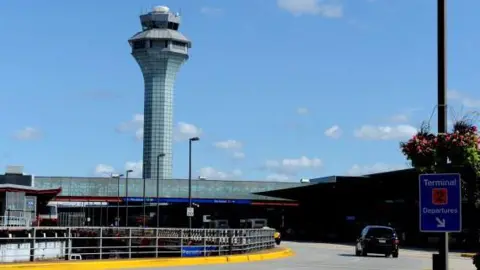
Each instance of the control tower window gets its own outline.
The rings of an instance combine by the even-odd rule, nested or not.
[[[133,44],[133,49],[142,49],[146,48],[146,41],[142,40],[138,41],[135,41]]]
[[[183,49],[186,45],[187,44],[183,42],[173,41],[172,40],[172,45],[175,46],[182,47]]]
[[[149,30],[152,29],[163,29],[167,27],[167,26],[166,22],[158,21],[147,21],[142,23],[142,27],[143,31]],[[177,28],[178,30],[178,25]]]
[[[154,48],[167,48],[168,46],[168,40],[152,40],[151,43],[151,47]]]
[[[174,30],[178,30],[179,26],[179,25],[178,23],[168,22],[168,29]]]

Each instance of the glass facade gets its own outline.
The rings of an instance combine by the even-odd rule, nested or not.
[[[63,187],[60,196],[81,196],[104,197],[117,197],[119,193],[121,197],[143,197],[143,183],[142,179],[128,179],[128,194],[126,194],[126,181],[124,177],[119,180],[110,178],[66,177],[49,177],[35,176],[35,187],[40,188],[54,188]],[[301,185],[297,183],[238,181],[198,180],[192,180],[192,197],[196,198],[215,199],[241,199],[264,200],[278,200],[280,199],[270,197],[252,194],[258,192],[295,187]],[[159,197],[168,198],[188,198],[188,180],[184,179],[159,180]],[[146,197],[156,197],[157,181],[153,180],[146,180]]]
[[[186,60],[186,56],[156,50],[152,48],[151,49],[134,52],[133,54],[140,66],[144,77],[145,90],[144,103],[144,119],[143,164],[144,178],[149,179],[156,179],[158,174],[159,179],[170,179],[172,176],[172,155],[173,133],[173,90],[176,75],[184,61]],[[161,154],[166,155],[158,159],[160,165],[157,169],[157,158]]]

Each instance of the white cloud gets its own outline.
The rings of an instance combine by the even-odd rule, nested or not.
[[[303,107],[299,107],[301,108],[297,108],[297,114],[301,115],[305,115],[309,113],[308,109]]]
[[[143,127],[141,129],[137,129],[135,132],[135,138],[140,141],[142,141],[144,136],[144,132]]]
[[[134,114],[131,120],[122,123],[116,128],[117,132],[126,133],[133,133],[133,134],[137,140],[142,141],[144,136],[144,114]],[[174,135],[174,140],[179,141],[187,140],[192,137],[198,137],[203,132],[199,128],[194,125],[183,122],[179,122],[175,128]]]
[[[144,115],[142,114],[137,114],[133,115],[132,119],[128,121],[122,123],[116,128],[117,132],[126,133],[127,133],[133,132],[137,140],[143,140],[143,133],[144,119]]]
[[[26,127],[22,129],[15,132],[14,137],[15,139],[20,140],[33,140],[38,139],[41,137],[41,133],[40,130],[37,129],[32,127]]]
[[[203,177],[210,180],[233,180],[237,178],[242,175],[242,171],[237,169],[230,172],[228,172],[220,171],[212,167],[204,167],[199,170],[199,176],[203,178]]]
[[[468,108],[479,108],[480,106],[480,99],[475,99],[459,91],[455,90],[451,90],[447,91],[447,96],[449,99],[454,100],[459,102],[464,106]]]
[[[125,171],[130,170],[132,170],[132,172],[128,174],[133,178],[140,178],[142,177],[143,167],[143,161],[141,160],[139,161],[127,161],[125,164],[124,169]]]
[[[361,139],[370,140],[395,140],[404,139],[413,136],[417,132],[417,128],[410,125],[383,126],[364,125],[354,131],[354,136]]]
[[[242,147],[242,143],[238,141],[229,139],[230,140],[222,141],[214,143],[214,145],[216,148],[225,149],[241,149]]]
[[[342,132],[341,128],[337,125],[335,125],[327,129],[324,133],[327,137],[334,138],[339,138],[341,136]]]
[[[175,128],[174,133],[174,138],[176,141],[180,141],[187,140],[194,137],[200,137],[202,133],[201,129],[192,124],[187,123],[183,122],[179,122]]]
[[[123,171],[117,171],[113,166],[105,164],[98,164],[95,168],[94,175],[99,176],[106,177],[116,173],[124,174],[126,170],[133,170],[130,174],[129,172],[129,177],[136,178],[141,178],[142,176],[143,167],[143,163],[140,159],[140,161],[128,161],[125,163]]]
[[[347,174],[351,176],[359,176],[363,175],[376,173],[390,171],[395,170],[399,170],[408,168],[408,166],[406,165],[391,165],[383,163],[375,163],[375,164],[368,166],[363,166],[356,164],[351,167],[348,171]]]
[[[97,176],[108,176],[115,172],[115,170],[113,166],[105,164],[98,164],[95,168],[94,174]]]
[[[245,155],[241,150],[243,146],[244,145],[240,142],[235,140],[230,139],[228,140],[216,142],[213,144],[215,147],[220,149],[225,150],[231,154],[234,158],[238,159],[242,159],[246,156]]]
[[[304,14],[309,15],[315,15],[324,17],[329,18],[338,18],[343,16],[343,6],[333,1],[319,0],[277,0],[277,4],[279,8],[283,9],[291,13],[296,16],[300,16]]]
[[[268,175],[266,178],[266,180],[271,181],[277,181],[282,182],[289,181],[291,177],[285,174],[280,174],[275,173]]]
[[[201,13],[207,15],[222,15],[224,11],[220,8],[210,7],[202,7],[200,10]]]
[[[323,166],[323,162],[318,158],[310,158],[303,156],[297,159],[292,159],[288,158],[280,160],[267,160],[264,165],[265,169],[271,172],[275,175],[282,175],[295,176],[300,172],[304,170],[317,169]]]
[[[234,152],[233,155],[233,157],[237,159],[241,159],[245,158],[245,153],[241,152]]]

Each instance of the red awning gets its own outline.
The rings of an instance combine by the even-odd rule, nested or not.
[[[40,189],[27,186],[5,184],[0,185],[0,193],[5,192],[25,192],[26,195],[49,195],[53,197],[57,196],[62,190],[61,188],[53,189]]]

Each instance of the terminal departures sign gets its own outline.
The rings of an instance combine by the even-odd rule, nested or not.
[[[461,206],[462,202],[461,189],[461,179],[460,174],[423,174],[419,176],[419,199],[420,221],[420,232],[461,232],[462,228],[462,215]]]

